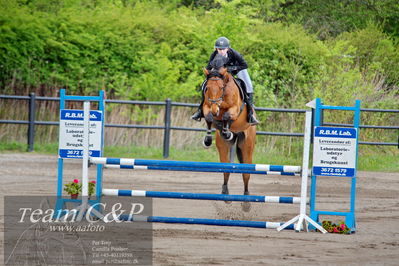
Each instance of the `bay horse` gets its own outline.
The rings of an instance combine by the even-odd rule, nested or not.
[[[207,134],[204,139],[203,143],[205,147],[210,147],[212,143],[211,127],[216,128],[216,145],[219,155],[220,162],[227,163],[230,158],[230,149],[236,143],[236,153],[240,163],[252,163],[252,158],[255,146],[256,136],[256,126],[248,124],[247,117],[247,107],[243,100],[244,94],[237,85],[233,77],[227,70],[221,61],[215,63],[211,70],[203,69],[207,79],[204,95],[205,97],[202,108],[207,126]],[[224,182],[222,188],[222,194],[229,194],[228,184],[230,173],[224,173]],[[250,174],[243,174],[244,190],[244,195],[250,194],[248,189]],[[249,205],[243,207],[244,210],[249,211]]]

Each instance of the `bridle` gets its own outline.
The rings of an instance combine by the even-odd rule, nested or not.
[[[214,104],[218,105],[219,108],[222,102],[223,102],[225,91],[226,86],[224,83],[224,86],[220,89],[222,89],[222,93],[221,97],[218,98],[214,100],[209,98],[208,97],[208,101],[212,104]],[[211,73],[207,79],[208,81],[210,80],[214,81],[223,80],[223,75],[222,75],[219,73]]]

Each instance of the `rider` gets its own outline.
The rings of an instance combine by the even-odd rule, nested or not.
[[[246,88],[246,92],[247,96],[244,100],[248,107],[248,121],[251,125],[255,125],[259,123],[259,122],[253,114],[254,107],[253,102],[253,95],[254,93],[252,83],[247,70],[247,64],[242,55],[230,47],[230,41],[225,37],[221,37],[216,40],[214,48],[215,48],[214,52],[211,54],[209,62],[206,68],[211,71],[211,63],[215,56],[218,54],[227,58],[227,71],[244,81]],[[204,117],[202,110],[202,106],[204,102],[204,91],[206,84],[206,80],[202,85],[202,100],[199,106],[197,111],[193,114],[191,118],[199,122],[203,116]]]

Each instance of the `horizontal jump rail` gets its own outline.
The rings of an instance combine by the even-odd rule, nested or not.
[[[141,197],[158,198],[188,199],[199,200],[231,201],[252,202],[275,203],[296,204],[300,204],[300,197],[290,197],[268,196],[246,195],[233,195],[219,194],[197,193],[171,192],[150,191],[138,190],[131,190],[109,189],[103,189],[102,194],[106,196],[126,196],[130,197],[137,196]]]
[[[279,165],[255,164],[226,163],[212,162],[203,162],[181,161],[156,160],[138,159],[116,158],[94,157],[90,157],[90,162],[97,164],[120,165],[147,166],[170,167],[174,167],[176,168],[181,167],[207,169],[223,169],[253,171],[265,171],[282,172],[297,173],[301,172],[301,166]]]
[[[119,165],[105,164],[104,166],[105,168],[120,169],[143,170],[153,170],[172,171],[176,171],[199,172],[206,172],[229,173],[245,173],[252,174],[269,175],[273,175],[296,176],[300,176],[300,173],[283,172],[269,171],[253,171],[249,170],[231,169],[225,169],[221,168],[217,169],[196,168],[182,167],[174,167],[156,166],[152,166],[130,165]]]
[[[193,218],[167,217],[156,216],[124,215],[119,216],[119,220],[125,221],[138,222],[164,223],[190,224],[214,225],[215,226],[227,226],[248,227],[257,228],[276,229],[284,223],[275,222],[259,221],[232,220],[215,219]],[[293,230],[295,228],[296,224],[292,224],[285,228]]]

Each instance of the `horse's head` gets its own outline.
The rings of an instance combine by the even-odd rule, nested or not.
[[[204,73],[207,78],[206,93],[207,101],[209,102],[212,115],[218,116],[220,111],[220,106],[224,100],[225,92],[226,85],[229,80],[229,75],[226,68],[223,66],[218,69],[212,68],[210,71],[204,68]]]
[[[229,79],[229,75],[225,66],[227,62],[228,58],[217,53],[214,58],[210,64],[212,70],[205,69],[204,72],[207,78],[206,93],[205,97],[207,102],[211,112],[213,116],[218,116],[220,112],[221,105],[224,100],[226,84],[228,83]]]

